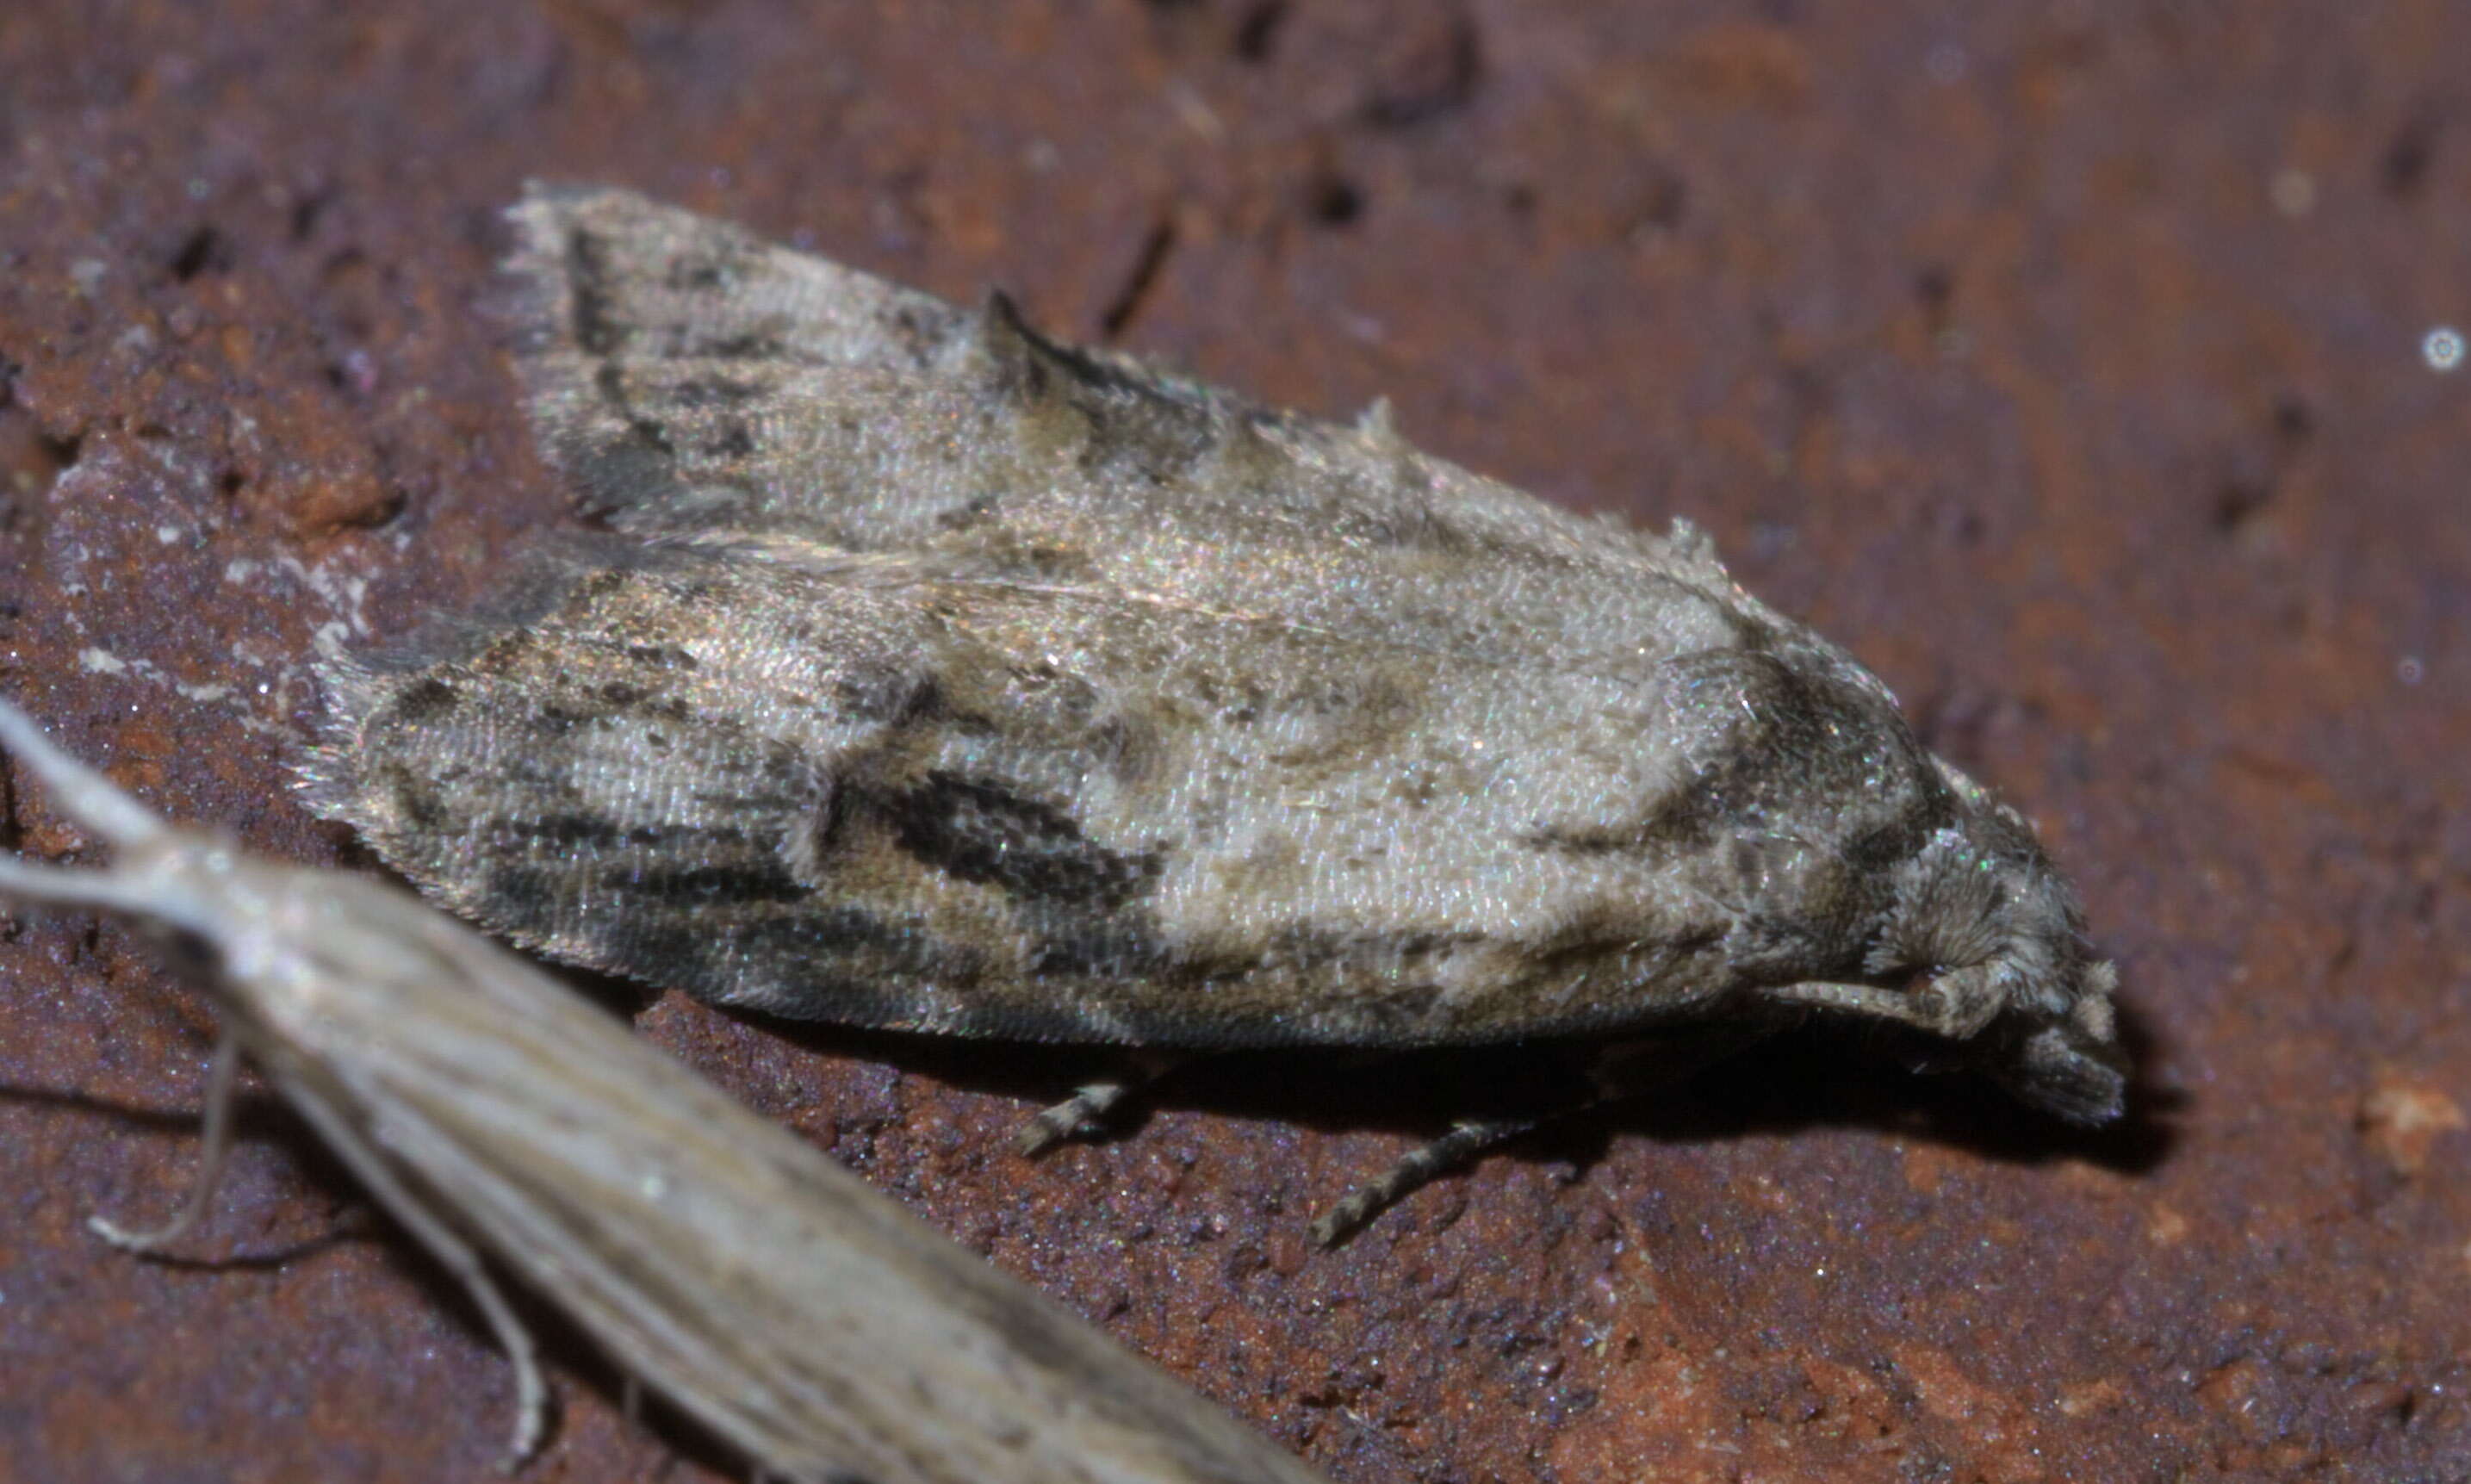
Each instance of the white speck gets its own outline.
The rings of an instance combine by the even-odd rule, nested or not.
[[[202,201],[212,194],[212,183],[204,177],[192,177],[185,184],[185,192],[191,200]]]
[[[77,260],[69,267],[69,277],[81,296],[91,298],[95,295],[102,282],[108,272],[108,263],[104,259],[88,257]]]
[[[2423,661],[2415,656],[2404,656],[2396,663],[2395,671],[2397,679],[2405,685],[2417,685],[2424,677],[2425,672]]]
[[[2421,349],[2424,361],[2431,368],[2439,372],[2450,372],[2461,365],[2464,357],[2464,338],[2460,332],[2450,326],[2439,326],[2430,330],[2423,339]]]
[[[155,535],[159,543],[167,546],[178,542],[184,534],[180,528],[171,525],[164,525],[156,527]]]
[[[2274,174],[2269,188],[2269,196],[2275,209],[2285,216],[2295,219],[2310,214],[2318,203],[2318,186],[2312,175],[2297,168],[2286,168]]]
[[[226,564],[223,576],[226,582],[236,584],[246,582],[259,571],[259,563],[249,558],[235,558]]]
[[[116,656],[99,648],[88,648],[82,651],[80,657],[81,667],[88,672],[118,675],[128,672],[129,665]]]
[[[342,614],[348,621],[348,632],[365,635],[368,631],[362,609],[366,593],[366,579],[361,577],[340,573],[328,563],[306,564],[294,557],[278,558],[277,565],[324,601],[329,609]]]
[[[641,1192],[647,1200],[657,1202],[665,1197],[669,1188],[669,1182],[665,1176],[657,1172],[645,1175],[640,1184]]]
[[[1954,42],[1942,42],[1930,48],[1925,58],[1925,70],[1931,81],[1942,85],[1951,85],[1964,80],[1969,68],[1969,56],[1964,47]]]
[[[1181,78],[1170,82],[1166,90],[1166,99],[1182,124],[1202,139],[1214,143],[1225,139],[1227,130],[1223,121],[1197,90]]]

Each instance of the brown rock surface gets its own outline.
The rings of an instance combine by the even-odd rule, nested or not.
[[[1271,399],[1341,414],[1385,393],[1414,438],[1571,504],[1708,526],[1746,582],[1870,660],[1943,750],[2037,816],[2120,963],[2140,1058],[2131,1127],[2092,1139],[2040,1122],[1971,1081],[1911,1079],[1813,1038],[1754,1055],[1681,1098],[1524,1147],[1416,1197],[1336,1255],[1308,1248],[1308,1213],[1448,1116],[1447,1068],[1355,1072],[1278,1057],[1191,1078],[1131,1137],[1024,1166],[1004,1136],[1087,1058],[749,1025],[665,998],[645,1031],[1347,1481],[2461,1479],[2471,1462],[2471,374],[2425,365],[2422,335],[2471,317],[2471,9],[2448,0],[2269,6],[1103,0],[796,7],[750,0],[334,6],[294,0],[14,0],[0,12],[0,688],[161,808],[294,859],[366,861],[290,798],[286,766],[317,708],[307,660],[488,589],[526,532],[564,520],[481,311],[502,206],[529,176],[629,184],[959,297],[1000,282],[1057,331],[1128,345]],[[0,932],[0,1479],[427,1480],[486,1476],[511,1402],[508,1372],[455,1290],[382,1225],[288,1114],[260,1103],[194,1265],[132,1262],[85,1236],[84,1214],[165,1212],[190,1173],[207,1019],[122,931],[65,917]],[[725,1454],[624,1422],[607,1373],[555,1326],[565,1421],[529,1480],[740,1477]],[[0,845],[75,860],[81,837],[0,772]]]

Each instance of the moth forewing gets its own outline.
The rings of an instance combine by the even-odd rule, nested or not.
[[[165,827],[0,701],[0,743],[53,788],[64,809],[119,849],[110,873],[57,871],[0,857],[0,893],[22,901],[106,908],[167,939],[172,959],[221,1000],[239,1042],[371,1192],[469,1289],[518,1368],[517,1455],[537,1445],[544,1396],[528,1335],[498,1293],[481,1253],[543,1295],[636,1376],[778,1478],[887,1484],[1309,1484],[1317,1475],[1048,1301],[944,1238],[785,1130],[765,1121],[549,977],[400,892],[359,879],[265,860],[213,836]]]
[[[2076,898],[2021,818],[1918,744],[1885,686],[1842,649],[1741,590],[1694,529],[1651,535],[1573,515],[1411,447],[1381,414],[1336,426],[1038,336],[999,294],[971,312],[620,191],[537,191],[513,210],[516,359],[544,453],[572,479],[580,507],[639,545],[552,564],[520,620],[475,618],[451,639],[341,666],[314,796],[430,893],[492,930],[558,957],[778,1014],[962,1034],[1189,1049],[1306,1043],[1389,1048],[1762,1026],[1811,1015],[1909,1026],[2062,1118],[2116,1117],[2124,1084],[2109,1003],[2115,978],[2086,943]]]

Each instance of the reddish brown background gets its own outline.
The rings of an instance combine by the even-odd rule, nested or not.
[[[2044,1124],[1970,1082],[1906,1079],[1808,1041],[1753,1058],[1670,1105],[1533,1144],[1419,1196],[1335,1256],[1307,1245],[1306,1216],[1450,1113],[1432,1078],[1269,1060],[1192,1080],[1131,1138],[1024,1166],[1004,1135],[1085,1060],[823,1032],[790,1039],[665,999],[645,1030],[1346,1481],[2460,1479],[2471,1473],[2471,375],[2424,365],[2421,335],[2471,316],[2471,6],[2419,3],[1656,4],[1055,0],[861,6],[573,0],[365,5],[12,0],[0,12],[0,688],[159,806],[296,860],[360,859],[286,793],[318,640],[384,635],[490,584],[522,534],[563,519],[480,314],[500,208],[529,176],[630,184],[957,296],[1006,284],[1052,329],[1129,345],[1272,399],[1340,414],[1387,393],[1412,437],[1570,504],[1709,526],[1748,585],[1848,644],[1894,684],[1940,746],[2037,816],[2121,964],[2141,1057],[2133,1125],[2092,1140]],[[360,1203],[290,1116],[262,1104],[193,1267],[129,1261],[86,1237],[82,1216],[166,1212],[189,1173],[206,1020],[118,930],[62,917],[0,941],[0,1467],[11,1481],[483,1478],[507,1424],[509,1374],[458,1295]],[[740,1477],[726,1454],[623,1422],[609,1377],[559,1331],[564,1424],[528,1481]],[[81,837],[0,773],[0,846],[85,860]]]

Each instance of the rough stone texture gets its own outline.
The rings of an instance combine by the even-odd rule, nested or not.
[[[173,815],[222,820],[269,852],[366,864],[286,792],[315,651],[484,591],[527,531],[564,520],[482,315],[499,208],[529,176],[613,181],[733,217],[951,295],[1007,284],[1054,330],[1128,344],[1267,397],[1341,414],[1387,393],[1412,437],[1573,504],[1709,526],[1748,584],[1853,647],[1895,686],[1940,747],[2036,814],[2121,963],[2141,1062],[2131,1127],[2090,1139],[2033,1119],[1973,1083],[1910,1079],[1811,1038],[1755,1055],[1673,1100],[1530,1145],[1416,1197],[1337,1255],[1309,1249],[1307,1214],[1437,1123],[1487,1063],[1362,1071],[1270,1057],[1194,1076],[1130,1138],[1023,1166],[1003,1136],[1087,1059],[743,1024],[665,998],[644,1030],[1347,1481],[2462,1479],[2471,1469],[2471,371],[2432,371],[2420,337],[2471,312],[2471,8],[2450,1],[2012,5],[1034,0],[798,7],[764,0],[329,6],[299,0],[12,0],[0,13],[0,688]],[[458,1294],[378,1221],[289,1115],[261,1103],[193,1265],[129,1261],[83,1234],[83,1214],[164,1212],[185,1185],[208,1020],[120,930],[59,917],[0,940],[0,1478],[427,1480],[483,1476],[503,1439],[509,1376]],[[739,1477],[717,1449],[625,1423],[607,1371],[555,1326],[566,1418],[530,1480]],[[0,772],[0,844],[73,861],[82,838]]]

